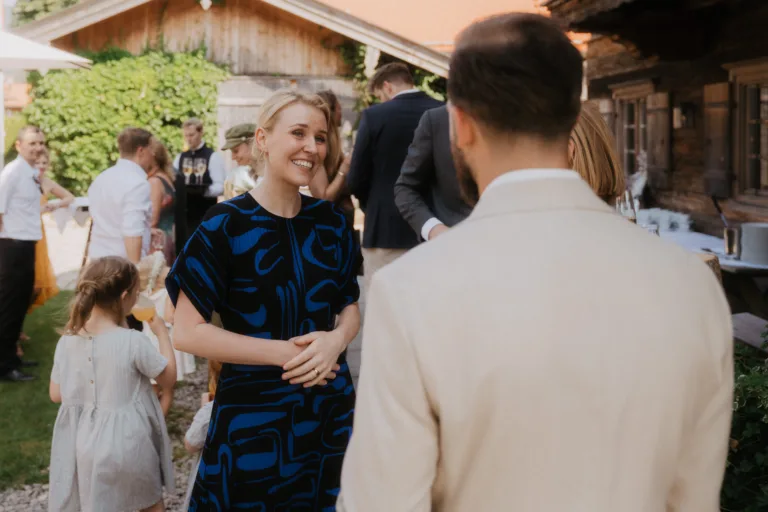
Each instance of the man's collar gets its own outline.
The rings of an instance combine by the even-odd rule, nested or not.
[[[409,89],[401,91],[396,94],[392,97],[392,99],[397,98],[397,97],[402,95],[416,93],[421,92],[419,89],[414,87],[414,88]]]
[[[580,179],[580,177],[575,171],[567,169],[542,168],[540,169],[524,169],[507,172],[497,177],[486,187],[485,192],[493,187],[509,183],[545,179]]]
[[[131,160],[123,158],[120,158],[116,164],[119,165],[131,170],[131,171],[139,173],[146,177],[147,173],[142,167],[135,162]]]
[[[509,172],[498,177],[486,187],[469,219],[478,219],[503,214],[553,210],[589,210],[605,213],[614,213],[613,209],[595,195],[594,191],[576,172],[562,169],[528,169]]]

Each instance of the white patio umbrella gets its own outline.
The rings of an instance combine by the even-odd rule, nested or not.
[[[75,68],[89,68],[91,64],[90,60],[49,46],[32,41],[0,29],[0,106],[3,110],[3,122],[0,126],[0,142],[5,140],[4,121],[5,111],[3,70],[41,70]],[[4,155],[0,153],[0,170],[4,164]]]

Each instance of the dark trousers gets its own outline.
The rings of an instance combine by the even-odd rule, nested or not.
[[[35,272],[35,242],[7,239],[0,239],[0,376],[21,367],[21,360],[16,354],[18,341],[33,293]]]

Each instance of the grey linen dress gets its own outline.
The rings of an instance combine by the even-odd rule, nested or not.
[[[117,328],[93,337],[63,336],[56,347],[51,380],[60,385],[62,400],[54,428],[51,454],[49,512],[131,512],[152,506],[162,499],[162,486],[175,493],[170,442],[161,408],[149,382],[165,369],[167,361],[144,334],[129,329]]]

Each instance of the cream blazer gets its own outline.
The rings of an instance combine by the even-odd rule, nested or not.
[[[582,180],[552,178],[494,186],[486,191],[470,218],[435,240],[420,246],[374,275],[365,318],[361,374],[352,439],[344,463],[338,509],[342,512],[717,512],[727,452],[733,389],[732,327],[726,298],[712,272],[694,255],[626,221],[596,197]]]

